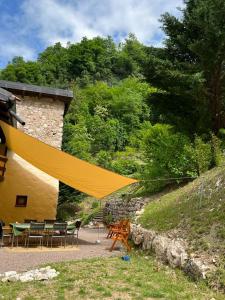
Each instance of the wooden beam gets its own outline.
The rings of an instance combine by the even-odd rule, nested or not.
[[[8,160],[8,158],[6,156],[0,155],[0,161],[5,162],[9,161]]]
[[[0,166],[0,171],[5,172],[6,170],[6,168],[4,167]]]

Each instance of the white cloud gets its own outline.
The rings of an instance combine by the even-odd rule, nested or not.
[[[167,10],[175,14],[177,6],[182,5],[183,0],[41,0],[37,1],[29,0],[25,0],[23,6],[27,29],[31,28],[36,30],[39,38],[47,45],[60,41],[64,43],[68,41],[75,42],[80,41],[83,36],[91,38],[97,35],[104,36],[110,35],[114,36],[117,35],[120,39],[124,38],[124,34],[128,34],[130,32],[135,33],[140,40],[145,43],[150,43],[155,41],[155,36],[161,33],[159,21],[160,15]]]
[[[118,41],[124,40],[128,33],[134,33],[140,41],[146,44],[161,45],[163,35],[160,26],[159,19],[161,14],[168,11],[174,14],[178,13],[175,7],[182,6],[183,0],[37,0],[22,0],[20,9],[18,14],[13,16],[0,12],[1,18],[5,19],[4,24],[9,24],[4,30],[4,37],[2,34],[3,29],[0,29],[0,56],[4,59],[8,60],[17,55],[23,56],[27,59],[33,59],[39,50],[60,41],[64,45],[68,42],[78,42],[85,36],[89,38],[96,36],[106,36],[111,35]]]
[[[33,49],[26,45],[21,43],[11,42],[8,39],[0,38],[0,53],[1,61],[5,61],[6,63],[12,60],[13,57],[17,56],[21,56],[26,60],[33,60],[35,57],[35,49]]]

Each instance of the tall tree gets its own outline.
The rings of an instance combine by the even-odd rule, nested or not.
[[[183,111],[195,126],[201,128],[200,119],[204,124],[205,128],[212,129],[216,134],[220,128],[225,126],[225,90],[224,88],[225,80],[225,3],[223,0],[185,0],[185,7],[182,11],[183,15],[180,19],[167,13],[162,16],[162,20],[163,28],[167,36],[165,52],[166,58],[157,58],[150,53],[148,67],[146,74],[150,82],[154,83],[164,91],[168,96],[165,98],[165,93],[161,95],[164,100],[160,102],[169,108],[167,111],[172,112],[171,108],[182,103]],[[168,102],[172,102],[172,107]]]

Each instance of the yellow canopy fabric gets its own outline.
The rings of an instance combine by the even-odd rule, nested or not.
[[[8,148],[39,169],[66,184],[82,192],[100,199],[130,184],[137,182],[137,180],[125,177],[88,163],[44,143],[18,130],[2,121],[0,121],[0,125],[2,128],[6,138],[6,143]]]

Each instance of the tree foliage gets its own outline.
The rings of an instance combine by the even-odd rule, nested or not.
[[[225,54],[224,50],[225,40],[225,23],[224,19],[225,7],[225,2],[221,0],[185,0],[186,5],[182,12],[182,17],[178,18],[166,13],[162,17],[162,27],[167,36],[165,44],[164,56],[160,57],[154,54],[150,53],[148,57],[148,62],[145,69],[145,74],[149,82],[150,82],[165,92],[163,93],[156,93],[154,101],[157,112],[157,120],[160,121],[161,111],[165,121],[192,132],[205,132],[211,129],[216,133],[219,129],[225,125],[224,108],[224,98]],[[181,121],[184,116],[185,121],[182,127]]]
[[[72,102],[68,113],[65,119],[64,149],[69,152],[89,161],[95,162],[100,165],[114,170],[119,169],[118,164],[122,164],[121,158],[126,155],[127,147],[132,147],[132,139],[142,126],[143,123],[150,119],[150,109],[146,103],[147,96],[154,90],[146,84],[135,78],[128,78],[121,81],[116,85],[112,87],[103,82],[98,82],[94,85],[90,85],[85,88],[75,88],[76,99]],[[138,171],[133,167],[128,170],[123,166],[124,171],[120,172],[130,175]],[[129,151],[130,157],[135,156],[135,151]]]

